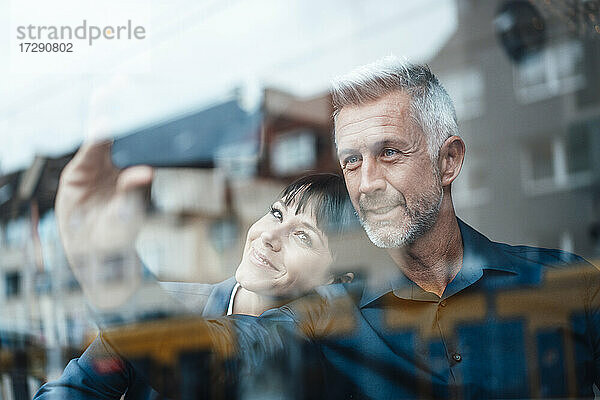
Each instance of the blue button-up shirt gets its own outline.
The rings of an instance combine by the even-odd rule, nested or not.
[[[347,285],[348,292],[358,293],[358,306],[354,308],[354,328],[341,335],[320,332],[317,339],[328,362],[331,376],[338,375],[351,384],[348,394],[354,397],[387,398],[510,398],[593,396],[592,384],[598,381],[600,322],[598,311],[600,283],[599,272],[580,257],[562,251],[494,243],[459,219],[459,223],[464,249],[462,267],[440,297],[424,290],[400,273],[380,286],[356,288]],[[336,325],[311,314],[309,318],[323,325]]]

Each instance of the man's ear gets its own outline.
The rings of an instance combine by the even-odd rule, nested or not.
[[[459,174],[463,163],[466,149],[463,141],[460,137],[455,135],[448,138],[444,143],[440,149],[438,161],[438,165],[442,186],[448,186],[454,181]]]

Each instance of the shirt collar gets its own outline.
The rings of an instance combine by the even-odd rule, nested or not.
[[[233,314],[233,309],[235,296],[240,286],[240,284],[236,282],[231,293],[229,300],[227,311],[226,315],[228,316]]]
[[[461,291],[481,278],[484,270],[491,269],[515,274],[519,271],[504,252],[493,242],[461,220],[457,218],[463,244],[463,264],[457,275],[443,293],[442,298],[447,298]],[[359,307],[364,307],[387,293],[392,292],[398,297],[405,299],[427,301],[439,301],[439,296],[425,291],[409,279],[398,270],[396,274],[385,279],[376,284],[365,286]]]

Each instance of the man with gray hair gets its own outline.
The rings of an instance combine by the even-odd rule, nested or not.
[[[368,326],[364,338],[354,344],[369,361],[352,374],[364,394],[375,397],[441,397],[478,398],[591,396],[594,381],[598,386],[600,374],[600,316],[598,312],[600,283],[596,269],[580,257],[562,251],[494,243],[456,217],[450,188],[460,172],[465,155],[465,144],[458,134],[457,118],[451,98],[428,67],[403,62],[393,57],[388,57],[336,79],[332,87],[337,152],[351,200],[370,240],[379,247],[385,248],[398,267],[399,275],[380,286],[366,285],[358,305],[362,326]],[[354,360],[338,350],[336,361],[339,366]],[[547,287],[549,278],[560,282],[556,288]]]
[[[465,154],[465,144],[459,136],[455,112],[451,99],[427,66],[405,65],[390,56],[374,64],[362,67],[334,82],[332,93],[334,105],[335,135],[339,159],[354,206],[371,241],[379,247],[388,248],[391,256],[402,268],[405,275],[423,288],[441,296],[446,286],[460,270],[462,247],[459,227],[452,203],[451,184],[459,174]]]

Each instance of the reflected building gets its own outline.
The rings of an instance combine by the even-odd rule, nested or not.
[[[453,194],[458,215],[494,240],[552,248],[558,248],[588,257],[598,256],[600,203],[598,158],[600,154],[600,82],[597,71],[600,64],[600,36],[591,23],[584,4],[552,1],[531,1],[542,17],[545,40],[543,46],[518,62],[512,60],[498,38],[497,28],[500,7],[510,2],[488,2],[458,1],[458,29],[429,63],[455,102],[461,134],[467,146],[467,154],[461,174],[453,186]]]
[[[28,169],[3,176],[0,183],[2,198],[0,206],[0,266],[1,282],[0,287],[2,312],[0,328],[2,360],[1,375],[2,396],[6,398],[31,398],[39,385],[50,373],[57,374],[64,363],[63,358],[72,356],[84,342],[84,333],[90,326],[81,293],[76,294],[78,285],[69,272],[57,234],[52,211],[59,173],[71,155],[58,158],[37,157]]]
[[[464,167],[452,190],[458,216],[496,241],[562,249],[595,260],[600,254],[600,132],[600,39],[575,23],[586,16],[583,9],[572,14],[556,1],[530,1],[544,18],[546,37],[543,47],[518,63],[510,60],[495,33],[500,3],[462,0],[458,2],[458,28],[429,63],[455,101],[461,133],[468,147]],[[150,218],[138,238],[137,249],[147,268],[146,277],[163,280],[214,283],[230,277],[236,270],[248,226],[264,213],[286,183],[308,171],[339,172],[332,139],[331,101],[328,94],[302,98],[268,87],[258,110],[245,110],[236,97],[210,107],[129,132],[115,142],[114,161],[123,167],[140,161],[138,154],[159,167],[152,188]],[[11,343],[23,342],[28,355],[18,371],[0,368],[2,392],[17,382],[15,393],[29,393],[45,378],[56,378],[70,358],[77,356],[96,331],[80,289],[68,267],[60,243],[52,209],[60,171],[73,154],[57,158],[37,157],[29,168],[0,177],[0,304],[3,310],[0,332]],[[560,396],[578,393],[576,362],[584,356],[554,324],[536,319],[535,304],[518,300],[531,297],[527,288],[513,288],[492,298],[474,294],[469,312],[449,316],[454,341],[482,363],[481,376],[485,376],[489,355],[477,338],[499,332],[498,344],[514,341],[513,354],[497,361],[497,368],[504,368],[507,383],[525,363],[520,357],[529,351],[537,361],[529,366],[535,370],[529,382],[515,382],[515,395]],[[343,256],[337,261],[344,270],[365,271],[392,263],[387,256],[367,243],[359,226],[342,242]],[[390,326],[398,331],[398,339],[420,348],[432,363],[445,362],[444,345],[411,324],[411,320],[391,311],[387,316]],[[567,270],[549,274],[540,291],[567,300],[573,275]],[[144,320],[156,318],[161,312],[149,297],[132,319]],[[582,314],[565,301],[560,323],[578,324]],[[420,382],[424,394],[443,398],[452,394],[436,392],[436,386]],[[46,350],[40,359],[38,342]],[[39,373],[39,363],[45,364],[45,373]],[[19,377],[25,367],[25,383]]]
[[[330,102],[328,94],[309,99],[300,99],[277,90],[266,90],[260,111],[248,112],[240,107],[237,98],[200,111],[135,131],[115,140],[113,161],[122,168],[139,162],[135,157],[145,154],[145,161],[158,166],[152,187],[149,217],[139,236],[136,247],[145,267],[142,274],[150,280],[181,281],[215,283],[230,277],[237,267],[248,226],[266,213],[285,185],[308,170],[329,172],[337,170],[331,136]],[[44,379],[55,379],[70,359],[76,357],[95,336],[97,329],[82,292],[67,263],[60,241],[53,209],[60,172],[74,154],[70,154],[56,158],[37,156],[30,168],[0,177],[0,215],[2,222],[1,260],[3,317],[7,326],[16,327],[34,337],[43,353],[43,373],[31,374],[28,389],[20,390],[28,399]],[[345,270],[360,270],[379,257],[382,263],[390,260],[366,241],[359,226],[354,226],[342,245],[348,248],[336,263]],[[154,302],[151,286],[141,288],[138,302],[125,317],[128,321],[144,321],[163,317],[170,312]],[[106,268],[101,278],[109,291],[111,282],[119,283],[119,268]],[[125,322],[121,313],[111,323]],[[104,315],[104,321],[110,321],[110,315]]]

